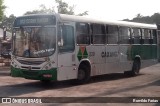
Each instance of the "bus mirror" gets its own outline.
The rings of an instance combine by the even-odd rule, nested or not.
[[[58,42],[58,46],[61,47],[62,47],[64,43],[63,38],[62,32],[63,34],[62,30],[62,26],[60,26],[59,29],[59,36],[58,40],[59,38]]]
[[[61,47],[63,46],[63,40],[62,38],[59,42],[58,40],[58,46]]]

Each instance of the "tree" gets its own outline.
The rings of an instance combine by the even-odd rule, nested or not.
[[[4,1],[2,0],[0,0],[0,21],[2,21],[4,14],[4,9],[7,7],[3,5]]]
[[[153,24],[160,24],[160,13],[155,13],[151,16],[143,16],[139,14],[137,16],[131,20],[129,21],[136,22],[144,23]]]
[[[124,19],[124,21],[128,21],[137,22],[143,23],[154,24],[160,24],[160,13],[155,13],[151,16],[142,16],[141,14],[137,14],[137,16],[131,20],[128,20]]]
[[[59,13],[64,14],[68,14],[73,15],[74,13],[74,6],[70,6],[65,2],[64,2],[61,0],[55,0],[55,2],[59,5],[57,6],[58,12]]]
[[[136,18],[142,18],[143,17],[140,13],[138,14],[137,14]]]
[[[74,11],[75,7],[74,5],[72,6],[70,6],[65,2],[61,0],[56,0],[54,1],[58,4],[57,9],[58,9],[58,13],[64,14],[75,15]],[[78,16],[88,15],[88,11],[83,11],[85,12],[77,14],[80,15]]]
[[[2,22],[0,26],[2,28],[5,26],[9,32],[10,30],[11,32],[11,28],[14,21],[16,17],[12,14],[8,17],[6,16],[4,16]]]
[[[43,5],[40,5],[40,9],[31,11],[27,11],[24,15],[34,14],[45,13],[55,13],[54,8],[50,9],[52,8],[46,8],[45,5],[41,4]]]
[[[74,11],[75,7],[74,5],[72,6],[70,6],[65,2],[61,0],[55,0],[56,4],[57,2],[57,7],[56,7],[58,11],[58,13],[64,14],[75,15]],[[47,13],[55,13],[55,8],[54,7],[50,8],[46,8],[45,5],[41,5],[40,8],[41,9],[26,12],[24,15],[32,14]],[[82,13],[77,14],[81,16],[84,15],[88,15],[88,11],[84,11],[83,13]]]

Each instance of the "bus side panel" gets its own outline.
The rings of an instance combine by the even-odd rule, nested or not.
[[[59,53],[58,56],[58,70],[57,74],[58,72],[57,76],[57,80],[60,80],[58,81],[62,80],[66,80],[73,79],[77,78],[77,73],[75,61],[76,61],[75,58],[76,54],[75,56],[75,51],[73,52]]]
[[[117,44],[115,45],[106,45],[106,64],[105,69],[106,69],[108,73],[113,73],[122,72],[122,69],[120,67],[119,52],[119,45]]]
[[[131,58],[131,52],[132,54],[131,47],[133,46],[129,45],[120,45],[120,52],[119,50],[120,54],[120,61],[121,71],[124,71],[122,72],[126,71],[130,71],[132,68],[132,64],[133,62]]]
[[[132,60],[136,59],[135,58],[135,56],[140,56],[141,62],[141,68],[143,68],[157,63],[157,46],[155,45],[151,45],[147,44],[149,45],[132,45],[131,48],[131,53],[129,54],[129,58]]]

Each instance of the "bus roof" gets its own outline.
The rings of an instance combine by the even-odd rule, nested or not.
[[[104,19],[92,18],[91,18],[84,16],[67,15],[65,15],[67,14],[32,14],[34,15],[29,15],[17,17],[16,19],[19,18],[33,17],[36,16],[34,17],[45,16],[43,17],[48,16],[53,16],[57,15],[61,21],[65,21],[78,22],[94,23],[101,24],[115,25],[122,26],[132,27],[139,28],[144,28],[153,29],[157,29],[157,25],[155,24],[150,24],[140,23],[134,22],[120,21],[116,21]]]
[[[79,22],[94,23],[104,24],[113,25],[124,26],[133,27],[142,28],[157,29],[157,26],[154,24],[147,24],[134,22],[120,21],[114,21],[106,20],[102,19],[92,18],[81,16],[69,15],[63,14],[59,14],[61,20],[66,21]]]

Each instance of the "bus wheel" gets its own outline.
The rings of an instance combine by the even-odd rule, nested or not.
[[[130,71],[126,71],[123,73],[127,76],[132,77],[130,76],[135,76],[139,74],[140,67],[141,65],[139,61],[137,60],[136,59],[133,63],[132,70]]]
[[[87,83],[88,82],[90,78],[90,74],[88,68],[84,66],[81,66],[78,71],[78,78],[77,79],[79,84]]]
[[[136,60],[133,62],[132,72],[131,70],[132,77],[133,76],[135,76],[139,74],[140,66],[140,61]]]

